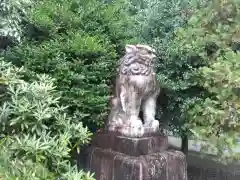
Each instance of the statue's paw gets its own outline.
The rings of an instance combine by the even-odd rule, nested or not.
[[[143,124],[141,120],[139,119],[135,119],[137,120],[131,120],[129,124],[130,127],[133,128],[138,128],[143,127]]]
[[[110,122],[107,126],[108,131],[117,131],[118,128],[122,126],[122,121],[114,121]]]
[[[130,127],[129,131],[129,135],[132,137],[141,137],[144,133],[144,129],[142,125],[141,123],[141,125],[133,127]]]
[[[159,121],[157,120],[153,120],[151,121],[150,121],[144,124],[144,127],[150,128],[155,132],[159,130]]]
[[[117,129],[118,128],[114,125],[109,125],[107,129],[109,130],[107,131],[116,131]]]
[[[132,117],[131,119],[121,126],[121,127],[119,131],[120,132],[125,136],[130,137],[139,137],[143,136],[144,132],[144,129],[142,121],[137,117]]]
[[[121,128],[121,132],[124,136],[131,137],[142,137],[144,133],[144,129],[143,126],[133,127],[129,126],[125,126]]]
[[[158,120],[154,120],[151,122],[151,126],[154,127],[158,127],[159,129],[159,121]]]

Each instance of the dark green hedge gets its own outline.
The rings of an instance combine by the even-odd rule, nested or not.
[[[114,74],[117,61],[121,55],[124,45],[133,41],[133,33],[132,29],[134,22],[128,14],[126,10],[127,5],[125,1],[119,0],[108,3],[97,0],[45,0],[36,2],[32,8],[28,11],[25,28],[25,38],[23,42],[17,46],[9,49],[5,53],[6,58],[18,65],[23,65],[28,70],[27,77],[34,77],[36,73],[45,73],[50,75],[57,80],[57,89],[61,95],[61,104],[70,106],[68,112],[79,118],[79,121],[83,121],[90,128],[97,128],[102,126],[106,118],[108,111],[108,98],[111,88],[111,80]]]

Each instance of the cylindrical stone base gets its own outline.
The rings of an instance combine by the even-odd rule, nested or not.
[[[153,137],[133,138],[119,137],[115,135],[103,133],[99,134],[94,138],[92,146],[89,148],[87,160],[87,169],[94,173],[96,180],[187,180],[187,167],[185,155],[181,152],[173,150],[167,150],[167,137],[156,135]],[[106,148],[102,147],[105,143]],[[159,151],[158,153],[156,149],[158,147]],[[163,147],[159,147],[160,145]]]

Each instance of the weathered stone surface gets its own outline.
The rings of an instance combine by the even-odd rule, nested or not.
[[[112,131],[104,130],[107,131],[109,133],[115,133],[117,135],[131,138],[134,137],[132,138],[148,137],[157,135],[161,135],[158,130],[156,133],[156,128],[155,128],[144,126],[141,128],[139,129],[138,127],[137,133],[139,130],[143,133],[138,134],[140,135],[138,137],[135,133],[137,132],[135,130],[130,128],[129,126],[124,126],[124,125],[120,127],[116,127],[114,131]],[[125,131],[129,132],[127,133],[129,135],[126,135],[126,133],[122,133]],[[160,130],[159,126],[157,129]],[[106,128],[107,130],[107,127]],[[140,130],[141,129],[143,130]],[[132,131],[133,130],[135,131]]]
[[[97,133],[93,139],[91,147],[88,149],[87,158],[87,165],[86,169],[91,171],[95,173],[95,178],[98,180],[187,180],[187,175],[186,170],[187,168],[185,156],[184,154],[178,151],[174,150],[168,150],[168,144],[167,137],[163,136],[159,134],[155,134],[151,136],[147,136],[139,138],[132,138],[120,136],[115,133],[105,132],[100,132],[102,133]]]
[[[126,155],[109,149],[104,149],[96,147],[91,147],[88,155],[87,168],[95,173],[96,180],[187,180],[185,155],[180,152],[172,150],[155,153],[150,154],[137,157],[131,156]]]
[[[159,131],[159,121],[155,119],[156,109],[156,102],[158,95],[160,92],[160,88],[155,71],[154,64],[156,56],[156,50],[148,45],[143,45],[139,44],[133,45],[127,44],[125,47],[125,52],[124,56],[120,60],[119,65],[117,69],[117,73],[115,83],[115,87],[114,94],[110,101],[111,108],[106,125],[106,130],[113,132],[119,131],[123,135],[129,137],[142,137],[144,133],[145,129],[144,127],[150,127],[152,132],[156,132]],[[140,108],[142,110],[144,115],[142,121],[139,117]]]
[[[97,133],[93,138],[92,144],[93,146],[105,149],[111,149],[117,152],[123,153],[127,155],[136,156],[145,155],[166,150],[168,147],[168,138],[155,133],[155,135],[147,137],[135,138],[130,138],[116,135],[116,133],[104,132],[100,132],[102,133]]]

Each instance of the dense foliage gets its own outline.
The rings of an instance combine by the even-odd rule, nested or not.
[[[228,149],[229,153],[236,143],[237,132],[239,132],[238,97],[238,66],[239,52],[235,52],[239,47],[239,1],[191,1],[153,1],[143,0],[143,5],[134,7],[137,9],[136,17],[140,20],[140,25],[138,31],[143,38],[142,41],[146,43],[152,44],[158,49],[158,77],[166,97],[163,101],[164,109],[159,109],[161,121],[166,121],[174,126],[180,136],[193,135],[199,139],[209,139],[212,145],[217,145],[217,152],[222,155],[224,149]],[[232,158],[240,158],[235,153]]]
[[[6,43],[5,43],[1,41],[5,41],[9,43],[15,42],[19,42],[21,38],[22,32],[22,24],[25,14],[26,16],[26,11],[27,7],[31,4],[31,0],[1,0],[0,3],[0,40],[1,38],[0,47],[2,48],[6,46]]]
[[[89,174],[84,173],[83,171],[77,172],[76,168],[71,166],[70,155],[71,150],[76,146],[88,143],[90,135],[88,129],[83,127],[82,123],[74,117],[70,117],[64,112],[66,107],[59,105],[59,97],[56,93],[56,89],[53,79],[46,75],[38,75],[37,80],[28,82],[23,80],[24,68],[18,68],[9,63],[7,63],[1,59],[0,64],[0,86],[2,90],[0,95],[2,100],[0,107],[0,177],[7,180],[20,179],[32,180],[36,179],[45,179],[54,180],[58,178],[67,180],[72,179],[92,179]]]
[[[239,154],[232,154],[231,150],[236,144],[236,138],[240,129],[239,104],[240,40],[240,5],[238,0],[171,0],[106,0],[44,0],[31,2],[24,0],[16,1],[1,1],[0,22],[0,36],[6,36],[19,42],[18,46],[8,48],[3,54],[6,60],[12,62],[15,66],[1,60],[0,95],[0,178],[13,179],[17,176],[21,179],[87,179],[93,179],[82,171],[78,172],[70,165],[69,154],[74,147],[88,142],[90,134],[84,126],[86,125],[92,130],[100,127],[104,124],[108,111],[108,99],[112,89],[112,79],[115,72],[115,67],[125,44],[134,42],[149,44],[155,47],[158,53],[157,72],[162,91],[158,109],[158,117],[161,122],[168,123],[182,137],[193,135],[199,139],[209,140],[212,146],[216,145],[218,154],[223,156],[223,150],[227,149],[233,159],[239,159]]]
[[[170,57],[168,49],[175,36],[174,31],[179,27],[185,27],[188,19],[195,10],[196,9],[204,7],[206,4],[205,0],[200,1],[190,0],[175,0],[171,1],[165,0],[142,0],[140,4],[136,1],[132,0],[132,9],[134,9],[136,19],[139,23],[136,27],[137,34],[141,37],[141,42],[145,43],[150,44],[156,48],[158,55],[157,68],[158,78],[162,88],[161,97],[160,95],[158,110],[158,117],[163,125],[169,125],[165,128],[167,128],[171,131],[173,131],[175,135],[185,136],[189,132],[182,126],[184,123],[184,118],[181,117],[181,106],[191,92],[186,91],[180,87],[182,83],[180,78],[176,75],[177,71],[183,72],[185,67],[178,67],[179,59]]]
[[[210,3],[207,7],[197,10],[190,18],[186,27],[177,29],[175,38],[169,51],[169,55],[175,59],[179,59],[178,63],[170,62],[180,68],[175,68],[175,75],[180,79],[179,84],[181,88],[187,92],[187,99],[184,103],[182,109],[188,123],[184,124],[199,138],[207,140],[213,145],[217,145],[217,151],[220,155],[226,148],[233,158],[240,159],[239,154],[231,154],[232,148],[236,146],[236,139],[239,134],[240,127],[239,94],[240,52],[239,54],[240,42],[240,2],[233,0],[218,0]]]
[[[131,17],[126,14],[126,1],[118,0],[113,2],[105,3],[99,0],[85,0],[81,1],[69,0],[44,0],[42,1],[37,1],[27,14],[27,32],[24,41],[16,47],[9,50],[6,54],[7,59],[18,65],[22,65],[27,69],[29,78],[35,77],[35,73],[46,73],[55,78],[57,89],[61,96],[60,103],[69,106],[69,114],[73,114],[90,127],[101,127],[105,121],[108,109],[107,103],[110,89],[111,79],[117,62],[121,51],[127,40],[132,39],[131,32]]]
[[[93,179],[90,174],[82,171],[77,171],[76,167],[70,164],[70,157],[71,151],[84,144],[89,142],[90,135],[87,128],[82,128],[86,125],[91,128],[101,127],[104,123],[108,108],[107,103],[111,88],[111,79],[115,70],[115,66],[126,42],[134,41],[131,28],[133,20],[126,12],[126,2],[121,0],[107,3],[101,0],[88,0],[84,1],[70,0],[43,0],[25,4],[26,1],[5,1],[1,4],[6,8],[1,11],[4,20],[1,27],[1,37],[11,38],[11,42],[18,41],[17,46],[9,47],[2,53],[6,61],[13,63],[14,65],[7,63],[1,59],[0,97],[1,101],[0,132],[1,136],[0,159],[0,179],[42,179]],[[10,25],[6,22],[15,22]],[[0,48],[6,48],[6,44]]]

